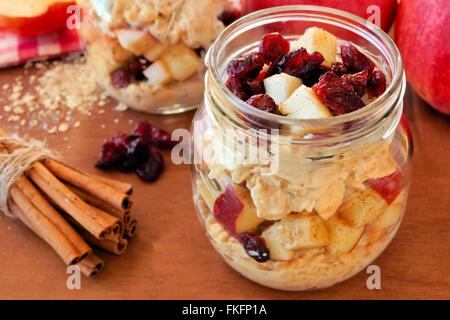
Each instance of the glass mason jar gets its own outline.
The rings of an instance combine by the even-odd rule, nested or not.
[[[405,80],[401,58],[395,44],[384,32],[356,16],[337,10],[315,6],[291,6],[273,8],[248,15],[232,25],[221,34],[208,53],[205,101],[203,107],[198,110],[193,122],[193,195],[198,215],[212,244],[230,266],[246,277],[262,285],[283,290],[308,290],[328,287],[352,277],[376,259],[388,245],[398,229],[404,213],[407,200],[410,175],[408,163],[411,151],[410,141],[406,130],[399,124],[402,115]],[[365,107],[355,112],[326,119],[310,120],[299,120],[263,112],[238,99],[225,86],[227,65],[234,57],[257,50],[259,40],[267,33],[278,31],[291,40],[297,39],[308,27],[323,27],[338,38],[338,44],[351,43],[359,46],[387,75],[388,87],[385,93]]]
[[[205,51],[225,27],[216,15],[223,9],[225,1],[209,0],[196,3],[190,2],[183,5],[183,1],[176,3],[160,1],[157,5],[151,1],[133,0],[79,0],[84,14],[81,34],[86,46],[86,57],[98,83],[111,96],[130,108],[138,111],[155,114],[174,114],[196,109],[203,101],[205,67],[203,62]]]

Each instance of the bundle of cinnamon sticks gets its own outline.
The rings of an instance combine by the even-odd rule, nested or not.
[[[105,250],[118,255],[123,254],[127,247],[128,241],[136,234],[137,220],[131,217],[130,212],[133,203],[130,198],[134,188],[129,184],[83,173],[60,162],[48,158],[34,163],[30,169],[13,184],[9,191],[9,208],[12,213],[50,245],[66,264],[79,266],[82,273],[89,277],[93,277],[103,270],[104,262],[96,256],[91,246]],[[10,153],[14,151],[0,144],[0,153]],[[0,137],[8,134],[0,128]]]

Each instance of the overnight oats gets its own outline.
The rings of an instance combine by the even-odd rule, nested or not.
[[[217,17],[225,9],[226,0],[79,0],[85,12],[82,34],[87,46],[88,61],[95,70],[97,80],[107,91],[112,96],[131,108],[143,112],[168,114],[182,112],[195,108],[202,102],[204,89],[204,54],[214,40],[225,27]]]
[[[207,65],[205,104],[197,113],[193,123],[194,145],[193,184],[195,204],[201,221],[212,244],[230,266],[246,277],[265,286],[285,290],[308,290],[328,287],[345,280],[362,270],[379,256],[396,234],[404,213],[408,196],[410,140],[404,128],[399,124],[402,115],[405,84],[401,59],[395,46],[386,34],[358,18],[337,10],[308,6],[293,6],[264,10],[243,18],[224,31],[210,49]]]

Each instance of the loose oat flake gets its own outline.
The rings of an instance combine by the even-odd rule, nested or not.
[[[71,128],[76,128],[81,125],[76,116],[91,116],[94,108],[99,105],[106,105],[109,98],[105,91],[98,86],[91,68],[87,65],[85,57],[77,53],[60,60],[25,64],[25,74],[16,78],[12,83],[3,85],[2,89],[7,92],[1,98],[4,111],[14,113],[6,119],[10,122],[27,124],[31,128],[41,128],[49,133],[66,132]],[[26,73],[32,65],[38,72],[28,77]]]

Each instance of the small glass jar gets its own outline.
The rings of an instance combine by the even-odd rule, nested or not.
[[[408,134],[400,124],[406,83],[400,55],[394,43],[384,32],[356,16],[337,10],[316,6],[289,6],[269,9],[248,15],[232,25],[221,34],[208,53],[205,102],[193,120],[193,193],[198,215],[212,244],[229,265],[244,276],[262,285],[283,290],[310,290],[328,287],[352,277],[376,259],[388,245],[398,229],[404,213],[408,195],[410,172],[408,164],[411,150]],[[238,99],[225,86],[227,64],[235,57],[257,50],[259,41],[265,34],[277,31],[289,39],[297,39],[308,27],[322,27],[339,38],[338,44],[352,43],[358,46],[377,63],[377,67],[385,72],[389,85],[385,93],[365,107],[355,112],[327,119],[313,120],[298,120],[263,112]]]
[[[80,2],[83,7],[84,17],[81,33],[87,48],[87,61],[91,67],[98,83],[105,89],[108,94],[130,108],[138,111],[156,114],[175,114],[195,109],[202,103],[204,89],[204,55],[211,44],[224,27],[217,16],[225,8],[225,0],[206,0],[199,3],[192,1],[156,1],[158,2],[135,0],[84,0]]]

